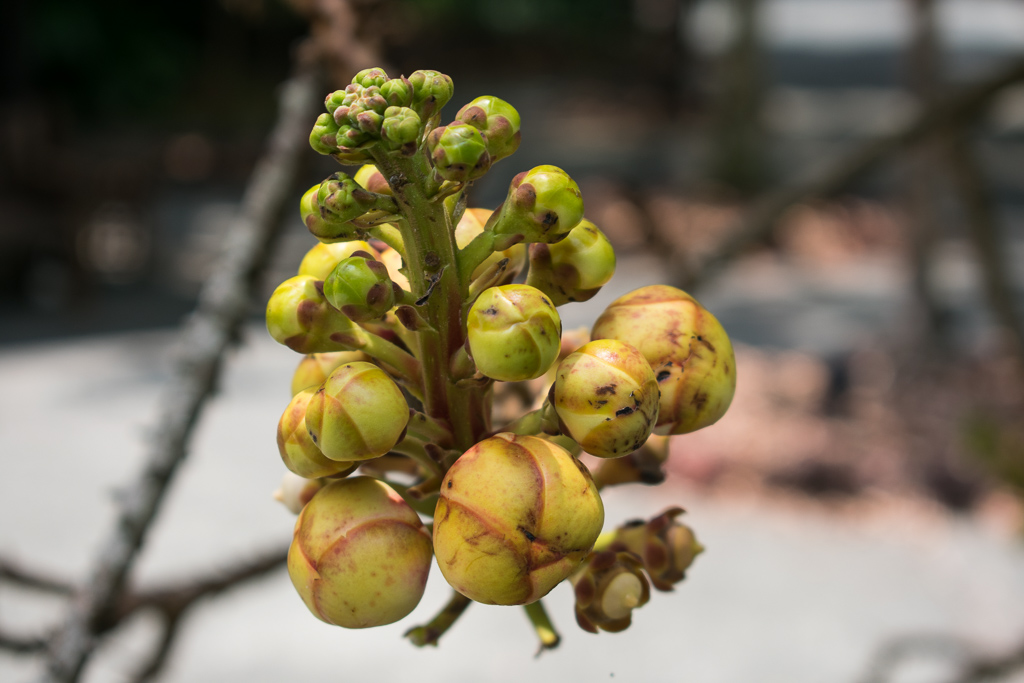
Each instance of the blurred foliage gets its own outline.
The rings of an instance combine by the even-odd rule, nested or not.
[[[979,412],[968,417],[965,421],[963,432],[968,451],[978,459],[987,470],[997,478],[1010,486],[1020,495],[1024,495],[1024,432],[1019,426],[1015,429],[1012,425],[984,413]]]

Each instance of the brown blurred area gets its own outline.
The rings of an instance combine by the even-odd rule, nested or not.
[[[825,196],[796,192],[775,221],[740,242],[721,268],[705,277],[694,268],[738,237],[760,201],[807,182],[856,150],[899,130],[957,89],[969,87],[1022,54],[1024,41],[1005,31],[1003,17],[1021,19],[1014,3],[986,3],[970,26],[957,20],[969,8],[923,0],[901,2],[705,0],[488,0],[357,0],[357,33],[396,73],[431,67],[451,74],[457,86],[453,107],[481,92],[496,94],[519,107],[524,123],[522,148],[474,188],[473,203],[497,205],[512,174],[540,162],[561,165],[580,181],[590,217],[608,233],[624,260],[653,253],[664,259],[674,285],[692,287],[737,342],[740,383],[734,407],[721,424],[675,442],[674,472],[702,487],[806,496],[828,501],[907,499],[953,511],[978,511],[1019,526],[1024,475],[1024,388],[1022,340],[1024,88],[1008,85],[982,107],[882,155],[870,172],[850,175]],[[274,115],[274,95],[307,28],[302,14],[310,3],[257,0],[164,3],[23,1],[5,3],[0,39],[4,52],[0,131],[0,344],[23,344],[70,336],[175,325],[192,306],[199,285],[216,266],[222,237]],[[301,224],[292,220],[266,281],[281,281],[308,245]],[[312,185],[334,168],[311,153],[306,181]]]

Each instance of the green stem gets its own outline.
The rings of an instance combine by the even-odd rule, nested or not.
[[[374,226],[367,231],[371,237],[381,241],[397,251],[402,256],[403,261],[407,258],[403,239],[400,230],[390,223],[386,223]]]
[[[428,645],[436,646],[440,638],[455,623],[472,601],[468,598],[454,591],[452,597],[442,610],[427,624],[415,627],[406,632],[405,636],[415,645],[421,647]]]
[[[451,430],[446,424],[419,411],[411,410],[407,429],[409,434],[426,442],[432,442],[444,448],[448,447],[452,444],[453,438]]]
[[[525,606],[525,610],[530,620],[533,625],[540,640],[540,647],[538,650],[537,657],[546,649],[552,649],[558,646],[560,640],[560,636],[551,621],[541,601],[539,600]]]
[[[468,292],[472,274],[494,251],[494,234],[488,231],[484,231],[478,235],[464,248],[458,252],[458,265],[459,279],[464,292]]]
[[[389,366],[404,380],[413,388],[423,392],[422,366],[420,362],[413,356],[393,343],[388,341],[377,335],[360,328],[356,348],[364,352]]]
[[[392,452],[404,455],[415,461],[427,471],[435,475],[444,474],[441,465],[432,458],[421,441],[411,436],[407,436],[402,441],[392,448]]]

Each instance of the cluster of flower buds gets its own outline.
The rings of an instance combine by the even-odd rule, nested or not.
[[[462,107],[452,122],[441,126],[441,108],[454,96],[451,78],[432,70],[392,79],[382,69],[366,69],[344,89],[330,94],[309,138],[313,149],[359,169],[352,175],[337,172],[302,195],[299,214],[318,242],[304,257],[295,276],[278,285],[267,306],[267,328],[275,340],[305,355],[293,376],[290,400],[277,425],[279,454],[289,473],[276,496],[299,515],[287,564],[293,583],[311,612],[324,621],[353,629],[391,623],[411,613],[421,598],[432,559],[457,596],[433,621],[410,632],[416,644],[435,643],[469,602],[525,606],[546,647],[558,640],[539,600],[565,579],[575,586],[577,622],[587,631],[619,631],[629,626],[633,610],[678,581],[701,548],[674,508],[650,521],[627,524],[603,535],[602,486],[662,482],[668,435],[693,431],[719,420],[732,399],[736,374],[731,342],[718,322],[689,295],[671,287],[645,287],[613,301],[590,331],[563,333],[558,307],[591,298],[615,273],[615,252],[598,226],[586,219],[578,184],[560,167],[541,165],[513,176],[505,201],[494,210],[467,206],[472,183],[520,146],[520,116],[511,105],[493,96],[478,97]],[[491,414],[495,384],[527,391],[529,409],[509,421]],[[584,452],[603,460],[593,476],[579,456]]]

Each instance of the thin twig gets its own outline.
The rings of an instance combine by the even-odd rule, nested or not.
[[[306,146],[307,130],[319,102],[319,79],[309,72],[292,77],[284,86],[281,97],[281,112],[270,139],[269,150],[257,167],[243,198],[240,214],[227,238],[227,250],[200,294],[197,310],[184,326],[181,342],[181,357],[162,403],[161,415],[144,469],[121,503],[118,518],[95,561],[91,577],[73,602],[69,616],[48,647],[47,671],[42,681],[68,683],[77,681],[95,646],[98,626],[118,602],[128,574],[176,470],[185,457],[192,429],[204,404],[217,383],[224,354],[237,338],[253,297],[254,282],[277,235],[286,203],[291,198]]]
[[[899,638],[885,645],[879,652],[860,683],[889,683],[900,664],[914,656],[927,656],[955,661],[959,672],[950,678],[946,679],[942,683],[978,683],[998,680],[1024,668],[1024,642],[1008,652],[996,656],[976,654],[969,643],[953,636],[937,634],[925,634]]]
[[[43,637],[38,637],[14,635],[0,631],[0,650],[11,652],[17,654],[33,654],[44,651],[48,641]]]
[[[1017,59],[1004,66],[990,76],[963,88],[928,107],[906,126],[893,134],[869,141],[824,169],[815,170],[808,179],[792,183],[766,195],[729,231],[730,237],[700,261],[685,268],[676,268],[675,272],[686,273],[685,281],[679,285],[691,291],[719,272],[735,257],[751,246],[767,238],[782,215],[795,204],[810,199],[834,195],[895,153],[942,129],[967,122],[996,95],[1009,86],[1024,80],[1024,59]],[[671,258],[685,261],[685,254],[676,251]]]
[[[63,595],[70,595],[77,589],[70,581],[56,578],[36,569],[29,570],[10,560],[0,557],[0,581],[5,581],[38,591]]]

